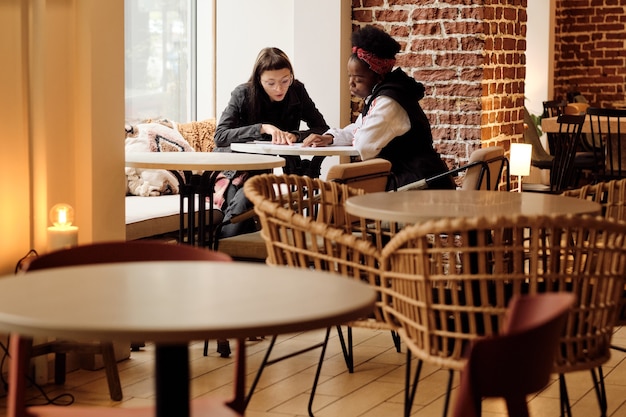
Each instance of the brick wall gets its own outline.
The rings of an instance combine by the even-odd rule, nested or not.
[[[575,90],[580,91],[593,106],[609,107],[613,101],[625,101],[626,67],[626,0],[556,0],[555,41],[555,65],[554,98],[565,98],[568,91]]]
[[[479,147],[494,144],[502,145],[508,150],[510,141],[522,141],[523,104],[525,69],[526,0],[483,0],[482,2],[466,0],[352,0],[353,27],[373,24],[387,31],[403,46],[397,57],[399,67],[426,85],[426,97],[420,102],[430,120],[436,147],[451,167],[466,163],[471,152]]]

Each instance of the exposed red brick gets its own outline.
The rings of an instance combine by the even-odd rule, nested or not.
[[[402,45],[402,52],[397,57],[397,65],[426,85],[426,97],[420,101],[431,123],[435,145],[448,165],[456,165],[482,144],[486,146],[501,145],[508,149],[508,142],[522,140],[522,122],[524,99],[526,12],[526,0],[490,0],[478,5],[472,0],[447,0],[445,4],[432,0],[387,0],[381,4],[371,0],[361,0],[353,14],[355,26],[371,23],[387,31]],[[601,57],[610,60],[614,57]]]

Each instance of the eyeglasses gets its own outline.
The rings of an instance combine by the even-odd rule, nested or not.
[[[261,80],[261,83],[264,87],[272,89],[279,87],[282,89],[287,88],[290,86],[293,80],[293,75],[289,75],[289,76],[282,79],[278,81],[272,79],[270,80]]]

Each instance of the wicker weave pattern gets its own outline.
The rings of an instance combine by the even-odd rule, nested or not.
[[[497,334],[503,323],[507,304],[512,294],[566,291],[577,294],[578,302],[568,316],[566,330],[562,336],[554,370],[559,373],[596,367],[608,360],[611,335],[623,286],[626,266],[626,224],[617,224],[598,217],[516,217],[441,220],[405,227],[385,247],[382,253],[383,281],[388,290],[382,292],[385,319],[400,326],[399,333],[408,346],[418,358],[440,366],[458,370],[464,365],[463,352],[469,340],[485,335]]]
[[[620,180],[613,180],[606,182],[602,182],[590,185],[586,185],[577,189],[565,191],[562,195],[599,202],[602,206],[602,215],[606,218],[621,221],[626,221],[626,179]]]
[[[366,239],[362,239],[363,234],[352,234],[350,222],[343,208],[343,201],[349,196],[363,194],[362,190],[353,189],[343,184],[305,177],[290,175],[279,176],[266,174],[255,176],[245,183],[244,193],[253,203],[261,224],[261,234],[266,243],[268,254],[266,262],[271,265],[285,265],[294,267],[324,270],[354,279],[366,282],[379,289],[380,275],[379,263],[380,251]],[[380,303],[374,314],[374,320],[369,318],[350,324],[358,326],[381,329],[392,329],[383,320]]]
[[[626,221],[626,178],[619,180],[613,180],[606,182],[601,182],[590,185],[586,185],[578,189],[565,191],[562,195],[589,200],[602,204],[602,214],[605,218],[620,221]],[[618,315],[617,325],[626,325],[626,286],[621,301],[620,311]]]

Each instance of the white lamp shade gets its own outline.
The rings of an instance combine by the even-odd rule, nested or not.
[[[517,176],[528,176],[530,173],[532,146],[531,144],[521,143],[512,143],[510,149],[510,174]]]

